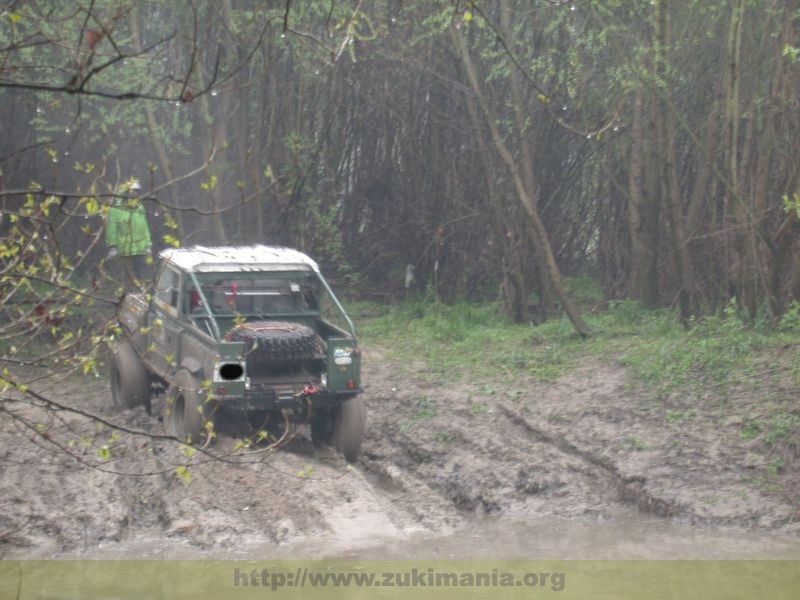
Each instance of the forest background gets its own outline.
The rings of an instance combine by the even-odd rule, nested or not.
[[[464,322],[464,302],[490,304],[484,324],[505,312],[504,322],[529,327],[566,316],[581,338],[599,332],[592,315],[611,307],[635,325],[651,309],[696,332],[700,323],[729,321],[720,345],[729,360],[721,373],[741,365],[741,348],[793,348],[800,315],[800,0],[652,1],[437,1],[200,2],[155,0],[74,2],[15,0],[0,7],[0,303],[5,379],[13,366],[54,361],[95,373],[123,290],[105,260],[104,217],[121,183],[139,178],[157,249],[178,245],[267,243],[298,247],[315,257],[342,296],[386,304],[411,296],[418,298],[407,318],[421,318],[427,305]],[[650,367],[666,380],[672,354],[661,352]],[[451,344],[465,336],[445,332],[438,341]],[[409,265],[416,279],[408,290],[404,284]],[[517,354],[533,351],[523,339]]]

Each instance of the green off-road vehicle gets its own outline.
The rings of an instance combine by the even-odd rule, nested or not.
[[[259,246],[242,247],[196,247],[161,251],[153,291],[126,295],[117,314],[121,332],[109,357],[112,400],[118,409],[143,405],[150,411],[151,394],[158,388],[167,389],[164,419],[169,431],[182,441],[197,441],[213,432],[213,419],[218,409],[244,411],[251,423],[266,422],[273,414],[279,421],[310,422],[313,442],[334,445],[350,462],[357,458],[366,426],[366,410],[360,386],[361,355],[352,322],[311,258],[293,249]]]

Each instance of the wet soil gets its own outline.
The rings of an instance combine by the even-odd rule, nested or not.
[[[614,364],[592,363],[551,384],[523,380],[474,383],[442,380],[423,365],[394,365],[380,347],[365,347],[365,386],[370,422],[360,459],[350,466],[331,449],[312,446],[306,428],[278,452],[266,452],[257,445],[240,450],[231,430],[206,449],[223,460],[169,442],[123,431],[113,436],[109,427],[70,412],[49,413],[27,403],[8,405],[18,418],[0,418],[0,553],[2,557],[181,558],[307,557],[430,558],[735,558],[800,557],[800,500],[791,491],[797,473],[770,471],[770,455],[756,441],[741,438],[741,422],[712,404],[686,418],[667,417],[668,406],[631,387],[627,371]],[[58,402],[147,434],[163,435],[157,400],[151,416],[142,409],[114,412],[105,378],[72,377],[57,381],[51,377],[31,386]],[[187,465],[189,475],[182,477],[175,469]]]

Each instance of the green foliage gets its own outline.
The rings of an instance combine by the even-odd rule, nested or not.
[[[453,431],[449,430],[443,430],[438,433],[437,437],[438,441],[445,443],[452,443],[456,439],[456,435]]]
[[[565,318],[552,320],[538,326],[511,323],[503,314],[499,303],[475,304],[462,301],[447,306],[432,297],[423,297],[392,306],[361,304],[353,308],[360,323],[363,336],[388,348],[412,372],[419,361],[424,361],[432,373],[449,380],[454,377],[479,382],[488,390],[497,378],[509,379],[527,375],[543,380],[554,380],[589,360],[615,360],[629,367],[634,379],[660,396],[675,392],[700,393],[710,388],[721,394],[745,380],[771,369],[763,360],[778,349],[800,343],[800,329],[794,325],[799,309],[794,305],[779,328],[747,325],[737,315],[733,305],[721,315],[697,320],[686,330],[669,310],[649,310],[635,301],[616,301],[608,303],[608,309],[586,317],[596,334],[585,341],[576,336]],[[800,360],[789,359],[777,366],[779,373],[800,372]],[[673,422],[694,417],[690,408],[667,413],[667,421]],[[591,286],[584,282],[588,298],[593,294]]]
[[[800,218],[800,194],[795,193],[790,196],[788,194],[783,196],[784,209],[786,213],[794,212],[799,220]]]
[[[423,359],[434,372],[444,375],[459,373],[473,378],[527,372],[550,380],[562,373],[567,365],[567,357],[555,341],[565,341],[570,345],[577,343],[569,337],[571,329],[568,323],[561,320],[553,321],[537,328],[509,323],[497,303],[478,305],[461,301],[451,305],[445,305],[432,298],[423,298],[388,308],[381,317],[363,324],[363,333],[368,337],[381,338],[398,353],[406,364],[413,364],[416,359]]]
[[[687,419],[693,418],[697,415],[697,411],[695,409],[681,410],[677,410],[667,409],[665,417],[668,424],[678,423]]]
[[[493,412],[491,408],[487,404],[483,403],[477,403],[470,406],[470,413],[475,416],[486,414],[490,414]]]
[[[724,386],[728,380],[750,373],[754,370],[756,353],[770,345],[770,336],[760,335],[744,326],[737,319],[731,318],[710,317],[694,324],[689,331],[676,327],[660,336],[643,340],[621,355],[622,363],[631,366],[636,377],[663,395],[679,389],[701,390],[710,384]]]
[[[312,477],[314,473],[314,469],[313,465],[305,464],[302,469],[297,472],[297,476],[300,478],[308,478]]]
[[[788,442],[795,448],[800,449],[800,415],[785,411],[781,411],[771,416],[764,428],[765,430],[764,442],[769,446],[782,442]]]
[[[784,314],[779,325],[780,330],[787,333],[795,333],[800,331],[800,303],[793,301]]]
[[[216,188],[219,182],[217,175],[213,175],[206,181],[201,183],[200,186],[201,190],[206,191],[204,192],[209,192]]]
[[[788,44],[786,44],[783,49],[782,55],[791,63],[794,64],[800,63],[800,48],[795,47]]]
[[[751,440],[757,437],[761,432],[761,426],[757,421],[753,420],[748,420],[740,430],[740,436],[742,440]]]
[[[633,300],[615,300],[608,302],[609,314],[613,323],[621,327],[640,326],[648,319],[653,317],[652,313],[648,311],[644,305],[637,301]]]
[[[176,477],[180,480],[186,485],[188,485],[192,482],[193,476],[189,469],[187,465],[180,465],[175,470]]]
[[[591,307],[599,305],[605,300],[603,291],[599,285],[596,279],[588,276],[580,276],[565,279],[565,286],[570,296],[577,305]]]
[[[623,448],[633,451],[639,452],[647,449],[648,447],[647,443],[643,440],[634,436],[630,436],[624,440]]]

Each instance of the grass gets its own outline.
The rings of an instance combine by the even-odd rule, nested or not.
[[[437,407],[434,401],[425,397],[420,399],[416,402],[411,416],[400,424],[400,431],[404,433],[409,433],[419,424],[429,420],[436,416],[437,412]]]
[[[541,379],[555,379],[569,369],[568,359],[581,345],[580,339],[572,333],[571,326],[563,320],[556,320],[537,327],[530,325],[509,323],[496,304],[477,305],[463,302],[450,305],[417,301],[394,306],[356,305],[354,311],[363,339],[374,341],[391,350],[398,362],[410,365],[424,361],[427,370],[441,376],[457,375],[475,381],[499,375],[505,377],[520,373],[531,373]],[[377,316],[361,322],[358,317],[360,312]]]
[[[800,385],[800,363],[795,352],[780,352],[786,348],[800,346],[800,326],[773,328],[746,325],[732,312],[699,320],[688,329],[679,324],[673,311],[648,310],[633,301],[609,302],[606,310],[584,315],[594,333],[588,340],[580,339],[566,318],[554,319],[540,325],[510,323],[497,303],[476,305],[465,302],[446,305],[433,301],[418,300],[392,306],[356,305],[353,310],[363,338],[387,348],[398,362],[414,370],[423,362],[427,371],[436,375],[460,378],[490,386],[492,381],[514,379],[523,375],[550,382],[591,360],[616,361],[630,368],[635,380],[662,396],[678,391],[700,394],[710,389],[723,394],[747,379],[758,384],[760,374],[778,371],[788,376],[794,386]],[[669,418],[676,420],[690,416],[673,414]],[[369,319],[359,320],[359,313],[372,315]],[[786,355],[786,359],[774,360],[779,355]]]
[[[646,450],[648,447],[647,443],[639,438],[631,436],[631,437],[626,438],[625,443],[629,449],[637,452]]]

